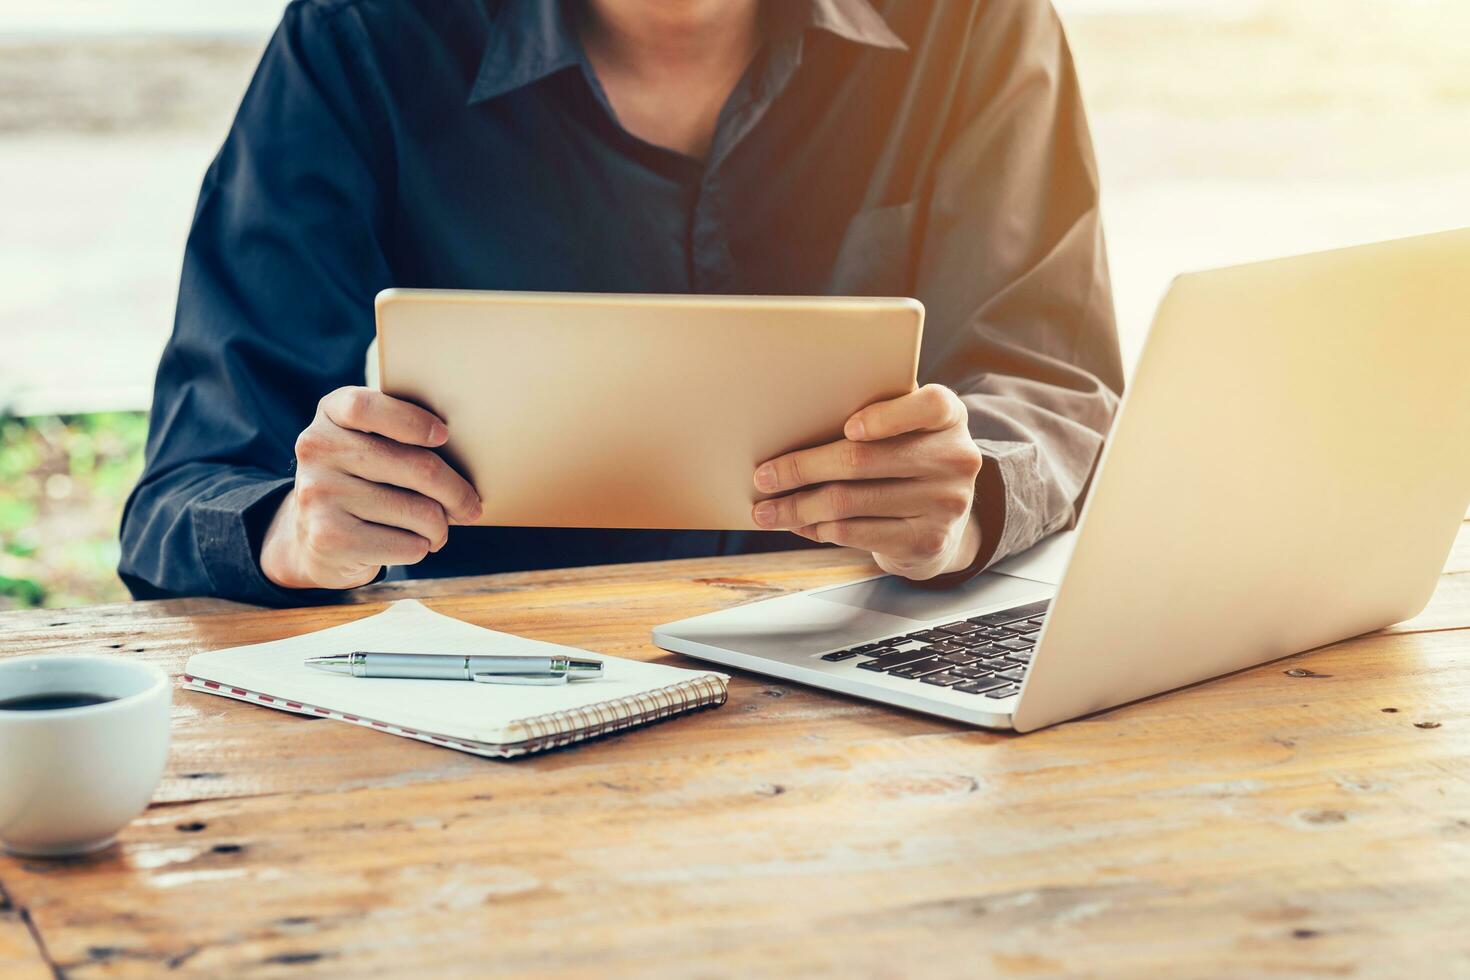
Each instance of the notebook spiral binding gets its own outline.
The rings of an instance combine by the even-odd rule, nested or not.
[[[647,692],[573,709],[564,709],[525,719],[522,723],[529,737],[506,747],[518,752],[534,752],[563,746],[623,729],[656,721],[692,710],[724,704],[728,696],[724,683],[717,677],[705,676]]]

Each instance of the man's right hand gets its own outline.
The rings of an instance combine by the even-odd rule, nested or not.
[[[449,524],[470,524],[482,514],[481,502],[474,488],[431,449],[445,444],[449,434],[443,421],[421,408],[365,387],[341,387],[321,399],[315,418],[295,442],[297,467],[294,487],[281,502],[264,537],[259,563],[268,580],[284,588],[349,589],[372,581],[384,565],[412,565],[446,544]]]

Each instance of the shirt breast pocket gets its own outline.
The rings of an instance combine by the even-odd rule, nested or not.
[[[834,295],[908,296],[914,289],[912,263],[916,247],[913,241],[919,202],[914,200],[900,204],[869,209],[859,212],[848,225],[840,242],[829,283],[828,293]]]

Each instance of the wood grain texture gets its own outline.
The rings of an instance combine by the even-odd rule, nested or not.
[[[1407,624],[1025,737],[995,734],[749,675],[736,675],[728,706],[550,755],[502,763],[184,691],[176,696],[174,753],[156,804],[103,856],[63,863],[0,859],[0,976],[29,968],[80,976],[372,974],[710,976],[819,973],[872,976],[1470,976],[1470,529],[1464,530],[1430,606]],[[486,625],[624,656],[688,663],[648,644],[654,623],[873,571],[849,552],[818,552],[374,586],[341,606],[277,612],[192,600],[0,617],[0,655],[67,650],[108,651],[155,661],[176,674],[193,652],[279,637],[371,614],[384,599],[416,594],[440,611]]]
[[[27,913],[12,902],[0,885],[0,977],[27,980],[52,976],[37,934],[33,930]]]

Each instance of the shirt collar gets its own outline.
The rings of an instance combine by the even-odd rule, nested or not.
[[[808,9],[808,26],[826,31],[853,42],[885,49],[907,51],[907,45],[888,25],[884,19],[868,0],[811,0],[804,4],[798,4]],[[780,4],[790,0],[774,0]]]
[[[491,0],[495,5],[491,15],[488,41],[469,99],[470,104],[490,99],[581,63],[582,57],[580,45],[559,0]]]
[[[494,0],[487,45],[469,96],[471,105],[525,86],[564,69],[584,64],[580,43],[565,12],[563,0]],[[884,49],[907,50],[907,45],[896,35],[868,0],[772,0],[779,8],[796,9],[795,27],[821,29],[849,41]]]

